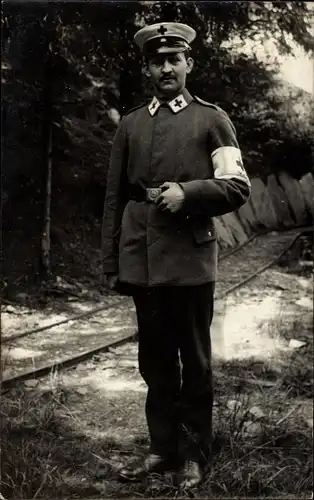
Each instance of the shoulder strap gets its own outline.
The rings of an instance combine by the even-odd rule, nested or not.
[[[149,102],[144,102],[126,111],[123,115],[123,116],[127,116],[128,115],[134,111],[136,111],[136,110],[141,108],[147,105],[148,103]]]
[[[230,121],[230,118],[227,112],[225,111],[220,107],[214,104],[208,102],[196,96],[194,96],[195,100],[200,104],[204,106],[210,107],[213,109],[214,109],[219,112],[221,116],[223,116]]]
[[[196,101],[200,104],[204,106],[207,106],[216,109],[218,111],[222,111],[222,108],[214,104],[208,102],[202,99],[195,95],[194,97]]]

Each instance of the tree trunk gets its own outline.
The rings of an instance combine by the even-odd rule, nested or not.
[[[53,63],[52,59],[53,55],[52,45],[54,36],[54,20],[52,14],[47,14],[47,55],[45,63],[45,68],[43,96],[44,107],[43,128],[43,161],[42,166],[43,170],[42,185],[43,205],[41,232],[40,257],[40,280],[47,280],[51,274],[51,246],[50,237],[51,215],[52,174],[52,143],[53,101],[52,95],[53,89]]]
[[[50,253],[51,249],[50,238],[51,214],[51,203],[52,181],[52,128],[51,123],[49,124],[48,137],[46,162],[45,168],[46,172],[45,183],[45,196],[44,213],[42,234],[41,243],[41,268],[42,272],[41,274],[43,279],[47,279],[51,274],[51,268]]]
[[[141,73],[141,62],[139,56],[130,55],[130,26],[134,21],[134,9],[131,7],[129,2],[119,4],[119,8],[120,10],[118,26],[119,34],[119,52],[122,56],[122,60],[119,85],[120,96],[119,101],[119,112],[121,116],[123,115],[135,105],[136,96],[140,94],[142,80]]]

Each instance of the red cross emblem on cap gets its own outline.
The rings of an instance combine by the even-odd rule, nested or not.
[[[154,44],[165,43],[160,41],[160,38],[166,38],[166,43],[175,41],[177,45],[173,47],[171,45],[170,49],[179,51],[186,50],[194,39],[196,35],[196,31],[186,24],[174,22],[162,22],[142,27],[134,36],[134,41],[143,52],[145,52],[144,47],[149,48],[149,42],[153,43],[150,47],[154,53],[156,48]]]
[[[156,31],[159,33],[162,35],[163,35],[168,31],[167,28],[163,27],[165,26],[160,26],[160,28]]]

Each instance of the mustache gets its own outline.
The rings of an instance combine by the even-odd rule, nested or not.
[[[160,81],[175,80],[175,78],[176,77],[172,76],[168,75],[170,76],[164,76],[160,78]]]

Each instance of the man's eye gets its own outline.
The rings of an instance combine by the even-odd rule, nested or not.
[[[151,64],[158,67],[163,66],[164,62],[164,59],[158,58],[154,58],[156,59],[151,59]],[[180,59],[176,56],[172,57],[170,57],[167,59],[168,63],[172,65],[176,65],[180,63]]]
[[[158,65],[162,65],[164,61],[164,58],[159,56],[155,56],[157,57],[152,58],[151,61],[153,64]]]

